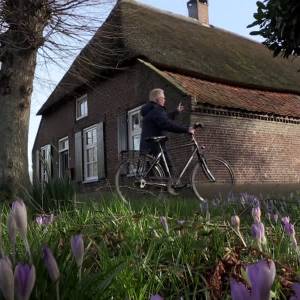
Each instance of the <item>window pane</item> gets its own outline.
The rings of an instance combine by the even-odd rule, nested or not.
[[[97,155],[96,151],[97,149],[95,146],[94,148],[88,149],[87,150],[87,163],[88,163],[92,162],[97,161]]]
[[[59,142],[59,151],[69,150],[67,149],[69,149],[69,145],[68,138],[65,139],[60,141]]]
[[[93,144],[96,144],[97,140],[97,132],[95,127],[92,131],[93,140]]]
[[[90,179],[94,179],[98,177],[97,153],[97,129],[98,128],[95,127],[85,130],[84,134],[85,138],[84,147],[84,155],[85,175],[85,179],[89,180]]]
[[[69,157],[68,150],[65,151],[61,152],[60,153],[60,175],[61,177],[65,177],[68,176],[69,162]]]
[[[82,98],[77,100],[76,104],[77,118],[78,118],[82,117],[87,116],[88,113],[87,108],[87,98],[86,96]]]
[[[94,162],[93,165],[93,176],[96,177],[97,177],[98,173],[97,175],[98,171],[98,167],[97,162]]]
[[[95,162],[91,163],[88,163],[86,168],[87,172],[87,177],[89,178],[93,177],[97,177],[98,168],[97,167],[97,163]]]
[[[140,148],[140,135],[137,135],[133,136],[133,150],[139,150]]]
[[[133,132],[135,130],[139,130],[140,128],[140,126],[139,113],[135,113],[137,114],[132,115],[132,128]]]
[[[86,98],[82,104],[82,112],[85,117],[87,114],[87,101]]]
[[[93,164],[87,164],[87,177],[89,177],[89,178],[93,176]]]
[[[86,134],[86,145],[91,145],[93,141],[92,136],[92,132],[91,131],[87,131]]]

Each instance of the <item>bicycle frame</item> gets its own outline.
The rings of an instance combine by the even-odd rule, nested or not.
[[[177,178],[173,178],[172,173],[171,175],[170,170],[160,142],[158,143],[160,151],[154,159],[146,173],[143,175],[146,177],[155,165],[159,162],[161,158],[168,176],[173,182],[174,179],[175,183],[175,186],[179,184],[183,176],[193,160],[195,156],[196,155],[197,155],[199,163],[200,163],[205,174],[210,181],[214,182],[215,180],[214,176],[213,175],[209,169],[207,165],[206,160],[204,155],[201,151],[197,141],[196,140],[193,134],[192,137],[192,143],[182,145],[178,147],[174,147],[173,149],[177,149],[183,147],[193,146],[194,148],[190,156],[182,170]],[[148,183],[146,184],[153,185],[157,185],[157,183]]]

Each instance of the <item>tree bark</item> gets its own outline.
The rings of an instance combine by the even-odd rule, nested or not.
[[[28,134],[30,110],[31,99],[34,75],[36,65],[37,49],[32,49],[22,50],[18,49],[7,52],[1,58],[2,64],[0,72],[0,136],[1,140],[0,149],[0,197],[10,198],[29,189],[30,185],[28,170],[27,146],[28,142]]]

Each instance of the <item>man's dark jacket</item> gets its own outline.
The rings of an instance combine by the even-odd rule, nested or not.
[[[178,113],[177,110],[173,112],[168,114],[165,108],[161,106],[154,102],[150,101],[142,107],[141,112],[142,118],[143,116],[142,129],[141,139],[140,146],[140,151],[143,153],[147,153],[156,154],[158,151],[157,144],[145,140],[149,137],[158,136],[163,136],[165,131],[177,133],[187,133],[189,128],[176,124],[173,120]]]

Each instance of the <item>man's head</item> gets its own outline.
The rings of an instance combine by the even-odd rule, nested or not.
[[[152,90],[151,90],[149,94],[149,100],[156,103],[161,106],[164,106],[165,104],[165,99],[164,90],[157,88]]]

